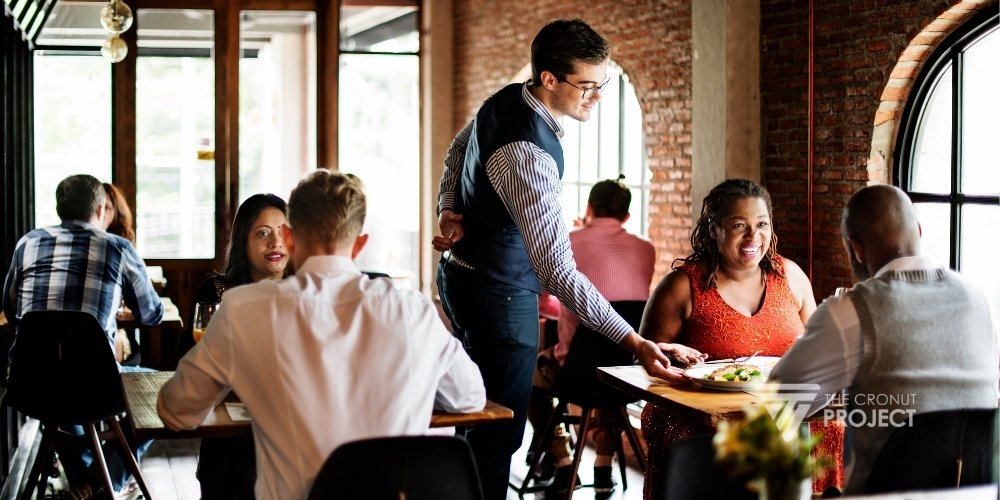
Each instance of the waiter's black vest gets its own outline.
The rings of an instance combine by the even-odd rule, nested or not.
[[[541,293],[542,288],[531,266],[520,231],[489,181],[486,172],[486,164],[491,155],[502,146],[516,142],[531,142],[546,152],[556,161],[560,179],[563,174],[563,155],[558,136],[539,114],[525,103],[522,94],[523,84],[511,84],[502,89],[484,102],[475,119],[466,151],[464,169],[458,185],[455,211],[463,215],[462,225],[466,235],[453,247],[457,256],[474,266],[477,270],[507,284]]]

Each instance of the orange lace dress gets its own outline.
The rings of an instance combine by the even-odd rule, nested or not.
[[[703,273],[695,263],[686,263],[680,268],[688,275],[692,291],[692,311],[675,342],[689,346],[706,354],[712,359],[747,356],[759,351],[760,356],[782,356],[805,329],[799,314],[799,305],[786,279],[775,274],[769,274],[766,279],[764,301],[759,311],[749,318],[729,306],[715,288],[704,290],[702,286]],[[705,421],[703,415],[693,410],[674,407],[667,409],[651,404],[646,404],[641,417],[642,431],[650,457],[664,456],[671,442],[696,435],[715,432]],[[843,441],[843,426],[836,423],[829,424],[813,423],[810,428],[811,432],[823,432],[823,438],[816,451],[834,458],[836,466],[832,472],[814,480],[814,491],[821,491],[830,486],[841,486],[843,481],[842,445]],[[652,479],[662,472],[656,469],[656,460],[650,460],[645,479],[645,494],[648,499]],[[775,261],[775,268],[784,275],[782,260],[779,256]]]

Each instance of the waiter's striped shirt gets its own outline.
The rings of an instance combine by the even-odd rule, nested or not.
[[[553,157],[532,142],[520,141],[501,146],[488,159],[485,166],[487,177],[521,233],[531,265],[543,287],[579,316],[583,324],[606,335],[618,343],[632,331],[632,327],[613,310],[608,302],[585,276],[578,271],[572,254],[559,200],[561,187],[561,182],[556,163]],[[438,211],[455,209],[455,193],[464,168],[467,145],[475,122],[467,124],[453,141],[446,157],[440,187]],[[563,129],[542,102],[529,91],[530,82],[522,86],[522,96],[526,104],[539,114],[559,137],[563,136]]]

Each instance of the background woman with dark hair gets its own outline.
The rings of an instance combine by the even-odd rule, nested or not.
[[[289,259],[281,235],[281,227],[287,224],[287,206],[284,200],[274,194],[256,194],[244,201],[236,212],[223,270],[207,279],[196,294],[194,302],[220,302],[223,294],[230,288],[267,279],[281,279],[287,275]],[[202,500],[253,498],[256,478],[256,462],[253,438],[202,439],[197,476],[200,481]],[[181,340],[180,352],[185,353],[194,343],[189,326]]]

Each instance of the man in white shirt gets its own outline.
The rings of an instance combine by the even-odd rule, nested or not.
[[[961,276],[920,256],[920,228],[913,205],[903,191],[889,185],[872,185],[853,194],[844,211],[842,230],[844,240],[858,283],[844,295],[825,300],[807,322],[806,332],[773,370],[769,379],[788,384],[818,384],[819,390],[809,412],[816,412],[848,388],[846,419],[849,434],[845,448],[852,450],[848,458],[846,494],[862,493],[876,458],[894,429],[906,425],[912,415],[943,410],[997,408],[998,361],[997,338],[984,294]],[[834,409],[819,413],[825,418],[838,418]]]
[[[348,441],[379,436],[427,433],[433,408],[454,412],[468,412],[483,409],[486,399],[481,375],[460,344],[444,327],[433,304],[417,292],[395,289],[389,280],[366,278],[352,261],[367,241],[367,235],[360,234],[365,215],[365,196],[359,183],[337,172],[319,170],[299,183],[288,201],[290,227],[282,227],[283,237],[297,271],[294,277],[238,287],[227,292],[202,341],[181,360],[174,376],[160,390],[157,411],[170,429],[196,428],[231,389],[238,394],[252,417],[257,456],[257,499],[305,499],[322,464],[333,449]]]

